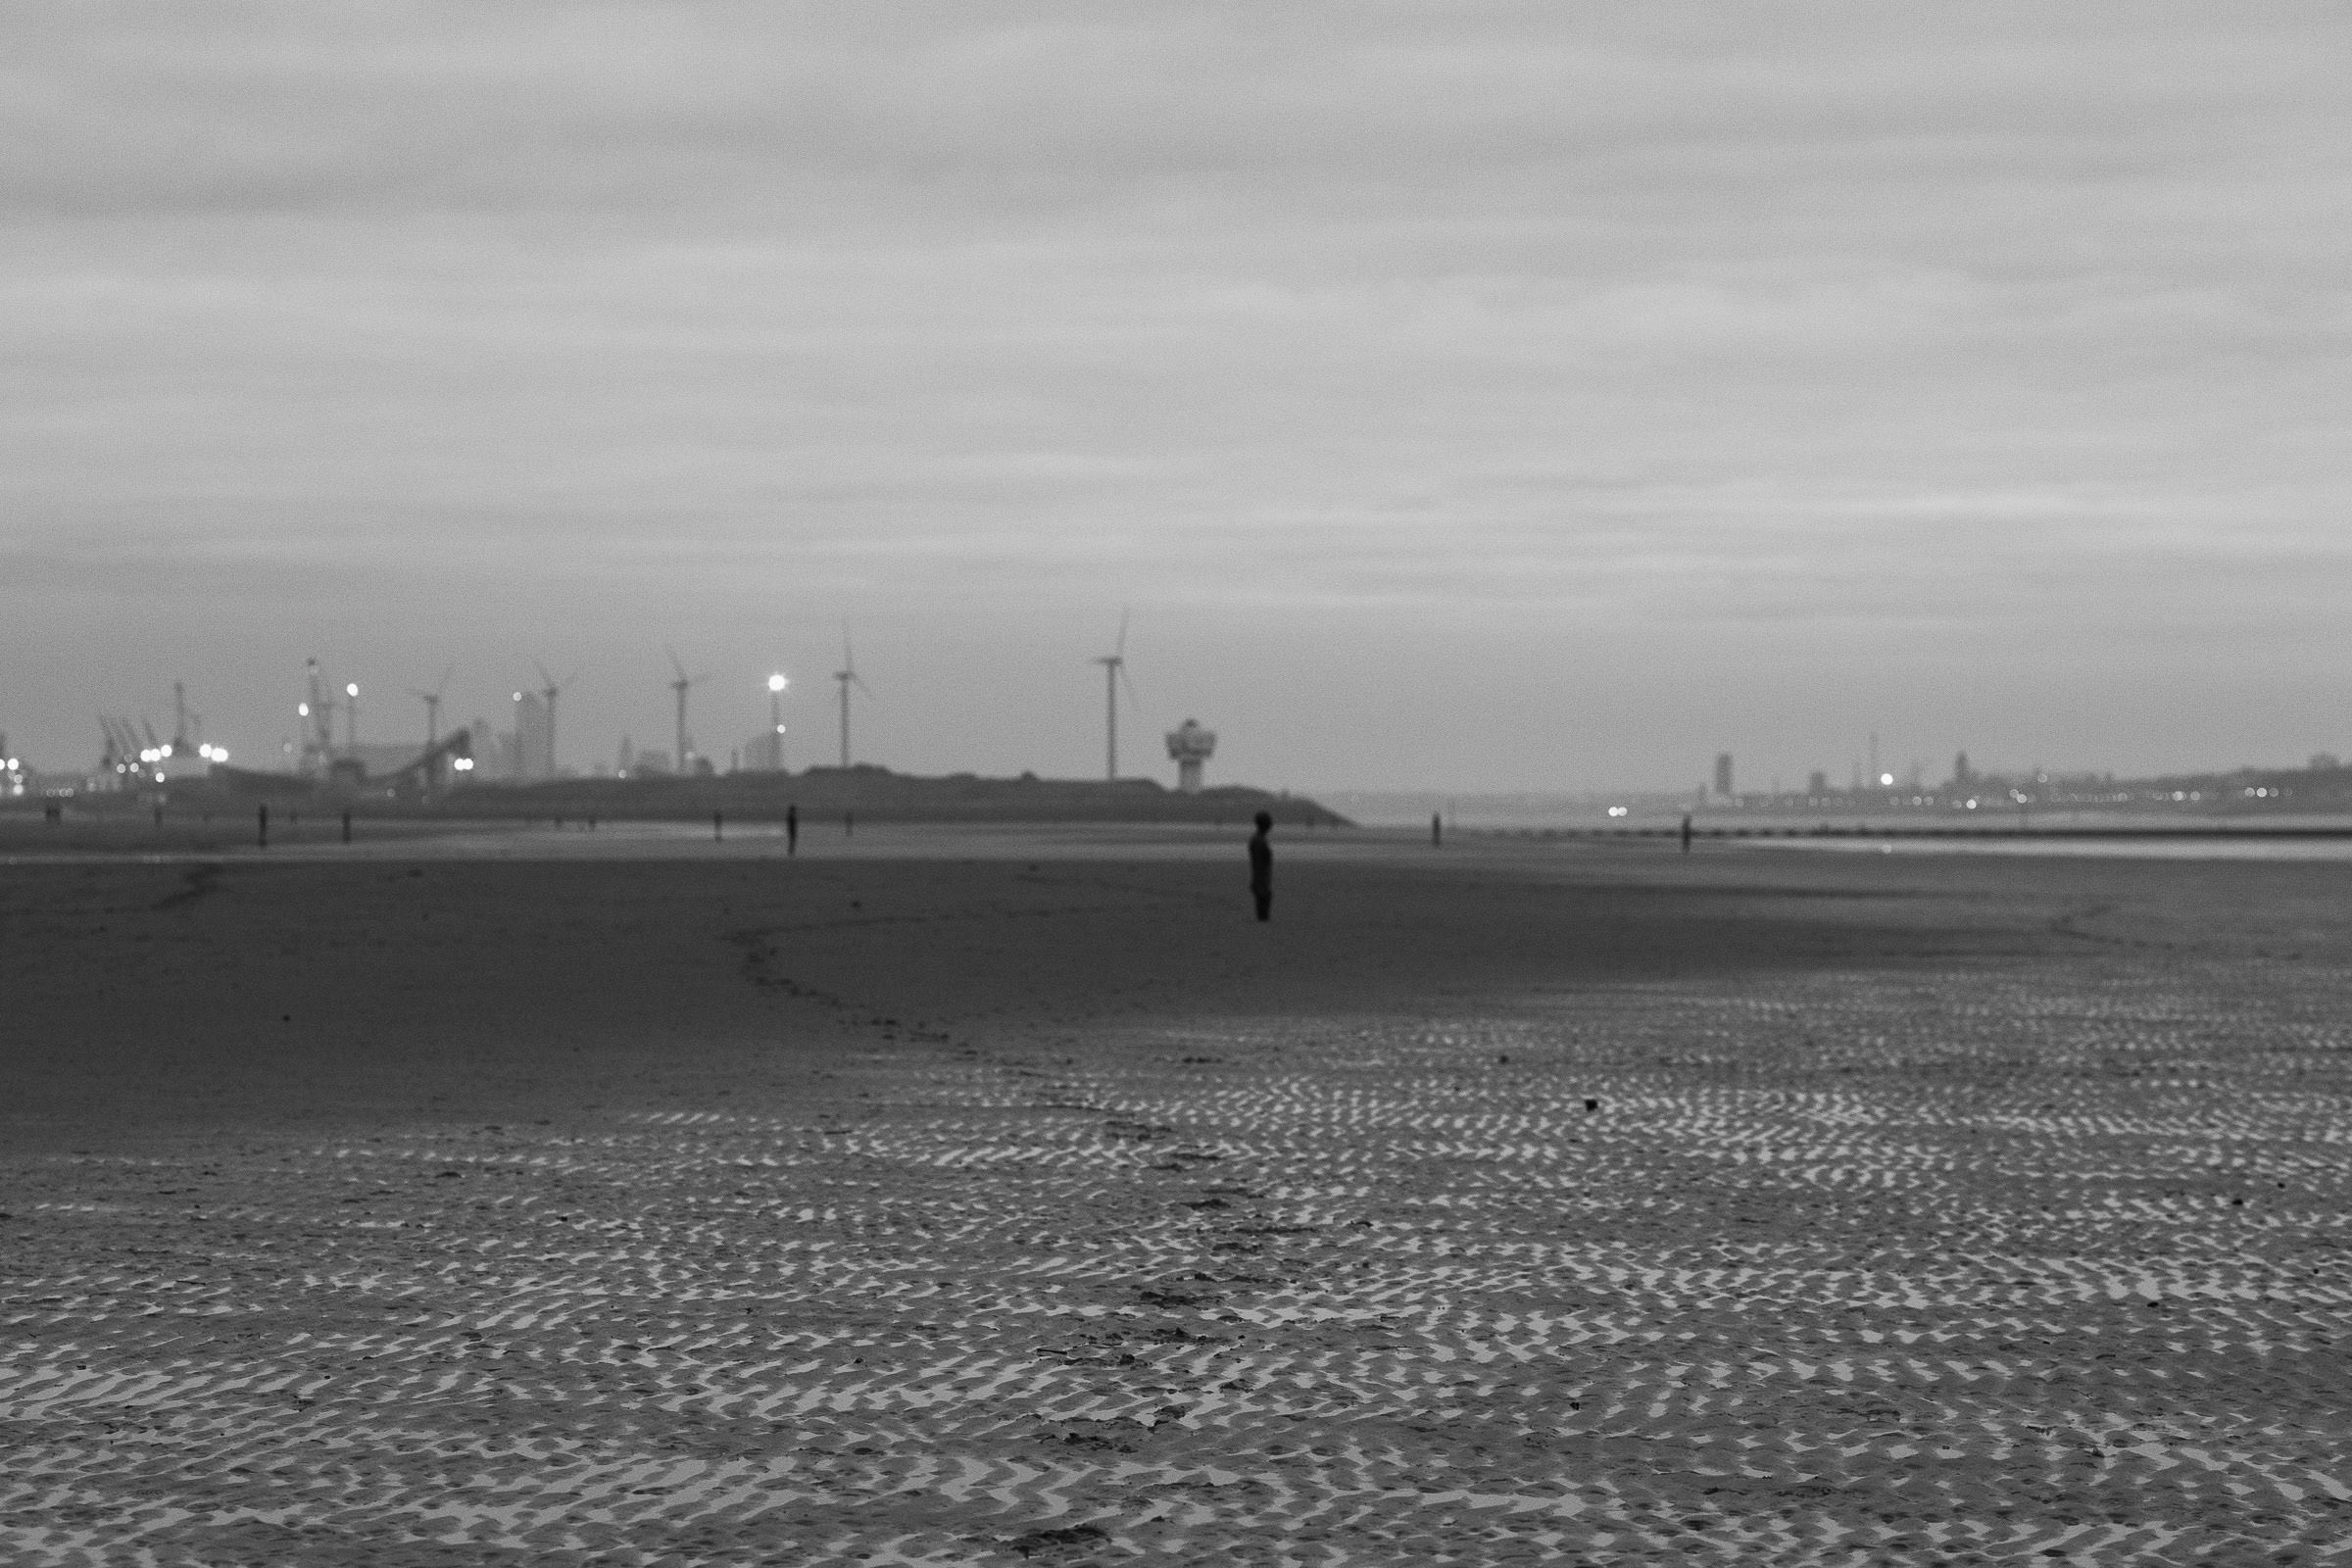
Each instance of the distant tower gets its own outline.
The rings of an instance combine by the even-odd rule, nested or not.
[[[1973,781],[1973,773],[1966,751],[1962,751],[1956,754],[1953,769],[1952,778],[1957,785],[1965,786]]]
[[[1730,800],[1734,794],[1734,760],[1732,753],[1717,754],[1714,770],[1715,792],[1721,799]]]
[[[535,691],[518,691],[514,694],[515,749],[512,776],[519,782],[553,777],[553,731],[549,707],[540,693]]]
[[[855,686],[870,698],[872,694],[855,670],[854,652],[845,626],[843,667],[832,675],[839,687],[839,766],[846,771],[852,764],[851,728],[851,688]]]
[[[1166,733],[1165,740],[1168,754],[1178,764],[1178,791],[1185,794],[1198,794],[1202,788],[1203,763],[1213,754],[1217,738],[1215,732],[1202,727],[1194,719],[1188,717],[1177,729]]]
[[[305,722],[305,732],[300,753],[300,771],[306,774],[322,774],[335,754],[332,739],[332,714],[335,704],[318,662],[314,658],[306,660],[307,700],[298,707],[298,714]]]
[[[190,712],[185,703],[184,682],[173,681],[175,719],[172,747],[174,755],[185,755],[197,750],[190,733]],[[196,726],[200,734],[201,719]]]

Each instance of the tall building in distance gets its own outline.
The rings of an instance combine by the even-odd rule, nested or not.
[[[512,775],[517,782],[552,778],[556,772],[553,753],[554,736],[547,703],[538,692],[515,692],[514,697],[514,739]]]
[[[1734,756],[1728,752],[1716,755],[1714,770],[1714,791],[1719,798],[1727,801],[1734,798]]]
[[[744,742],[738,750],[742,767],[750,771],[772,772],[786,772],[785,734],[782,726],[771,726],[768,730],[756,734]]]

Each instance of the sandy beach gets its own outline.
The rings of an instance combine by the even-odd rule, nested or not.
[[[496,828],[437,837],[0,845],[0,1236],[5,1242],[0,1557],[28,1564],[1866,1562],[2327,1562],[2352,1548],[2352,1269],[2343,1250],[2352,907],[2337,864],[1838,855],[1327,833],[1284,837],[1274,922],[1253,923],[1231,832],[811,827],[791,858],[774,833]]]

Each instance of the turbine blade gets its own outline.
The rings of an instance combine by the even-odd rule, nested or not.
[[[1123,607],[1121,619],[1114,653],[1115,657],[1123,658],[1124,647],[1127,636],[1131,614],[1131,608]]]

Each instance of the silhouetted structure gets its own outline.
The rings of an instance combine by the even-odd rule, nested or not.
[[[1217,738],[1215,732],[1201,726],[1189,716],[1178,728],[1165,734],[1165,743],[1169,757],[1178,763],[1178,792],[1189,795],[1198,795],[1203,787],[1203,768],[1205,760],[1213,754]]]
[[[1273,856],[1269,836],[1274,820],[1269,812],[1261,810],[1254,815],[1255,831],[1248,843],[1250,868],[1250,888],[1254,901],[1256,917],[1260,922],[1270,920]]]

